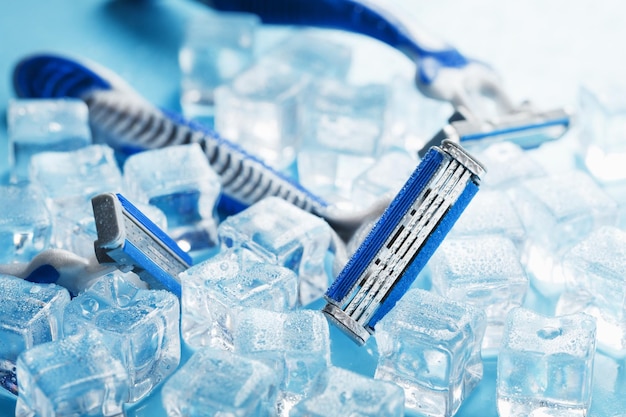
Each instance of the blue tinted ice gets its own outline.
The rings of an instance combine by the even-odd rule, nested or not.
[[[254,49],[256,29],[260,22],[258,16],[242,13],[214,13],[194,20],[187,26],[184,40],[179,53],[179,64],[181,72],[181,105],[184,115],[188,118],[212,124],[214,108],[214,90],[219,86],[228,82],[252,63]]]
[[[205,348],[197,351],[191,357],[162,387],[162,402],[168,417],[194,417],[215,416],[246,417],[250,416],[265,417],[273,416],[277,382],[277,376],[271,368],[260,361],[226,351]]]
[[[404,417],[404,392],[400,387],[392,383],[367,377],[335,366],[328,368],[318,376],[309,396],[304,400],[295,405],[290,412],[289,417],[323,417],[344,416],[377,417],[381,416],[390,417]]]
[[[375,336],[379,352],[379,359],[375,377],[396,383],[405,390],[405,407],[409,410],[429,416],[452,416],[482,378],[483,370],[481,355],[481,343],[486,325],[486,319],[483,312],[468,305],[455,302],[419,289],[411,289],[376,326]]]
[[[296,155],[299,138],[298,123],[299,101],[309,80],[287,64],[267,62],[257,64],[235,77],[229,84],[221,86],[215,90],[215,126],[217,131],[226,138],[241,145],[244,149],[260,158],[267,163],[279,169],[285,168],[293,162]]]
[[[550,296],[558,294],[563,289],[563,279],[560,261],[563,252],[587,235],[595,228],[604,225],[610,225],[616,223],[618,208],[616,202],[605,193],[590,176],[581,171],[569,171],[542,178],[525,180],[510,190],[514,202],[527,231],[527,243],[521,260],[527,269],[534,286],[542,293]]]
[[[70,296],[67,290],[54,284],[35,284],[12,276],[0,274],[0,386],[12,391],[16,391],[15,378],[15,366],[18,355],[34,346],[58,339],[62,336],[62,324],[64,307],[70,302]]]
[[[477,194],[468,206],[450,232],[450,236],[468,236],[486,234],[498,234],[509,238],[521,249],[523,243],[526,236],[526,232],[515,207],[509,196],[505,192],[498,190],[492,190],[486,189]]]
[[[489,175],[485,175],[481,183],[484,187],[505,189],[515,185],[520,181],[525,179],[542,177],[546,174],[544,169],[539,162],[535,161],[531,156],[517,145],[511,142],[503,141],[505,142],[496,143],[483,150],[477,151],[475,155],[487,169]]]
[[[43,417],[74,416],[88,417],[117,416],[122,412],[123,404],[127,401],[129,389],[127,372],[121,362],[107,348],[102,336],[96,332],[89,332],[82,335],[69,337],[32,348],[22,354],[18,359],[17,370],[20,391],[16,408],[16,417],[26,417],[39,416]]]
[[[2,204],[2,212],[0,216],[0,264],[16,262],[28,262],[34,255],[49,247],[52,231],[52,221],[50,213],[46,206],[42,193],[34,187],[26,184],[0,186],[0,200]]]
[[[582,146],[582,156],[586,167],[594,177],[601,181],[626,180],[626,172],[624,168],[626,161],[626,85],[617,83],[611,84],[607,83],[601,84],[597,83],[582,86],[579,91],[580,127],[579,140]]]
[[[564,260],[565,289],[557,304],[557,313],[564,314],[579,312],[584,312],[596,318],[598,333],[598,348],[617,358],[626,357],[626,323],[624,319],[626,312],[626,231],[613,227],[604,227],[595,231],[576,245],[565,255]]]
[[[12,178],[17,181],[28,180],[28,168],[31,157],[39,152],[52,151],[65,151],[74,150],[88,145],[92,142],[88,121],[88,109],[83,100],[67,99],[41,100],[30,99],[18,99],[9,101],[7,116],[9,140],[9,162],[11,166]]]
[[[128,374],[129,401],[135,401],[149,394],[152,389],[174,371],[179,364],[181,353],[179,330],[180,313],[178,300],[171,292],[138,289],[118,275],[111,274],[102,278],[90,288],[72,300],[65,310],[64,331],[66,335],[101,333],[112,354],[121,361]]]
[[[387,110],[388,90],[385,85],[375,84],[355,86],[330,79],[322,79],[311,84],[303,101],[303,113],[301,126],[302,148],[298,154],[297,160],[299,181],[306,187],[330,201],[334,201],[349,197],[353,182],[363,171],[372,166],[378,155],[380,142],[385,128],[385,115]]]
[[[195,348],[206,346],[225,349],[232,349],[232,332],[240,311],[244,309],[253,307],[276,311],[293,310],[297,303],[298,291],[297,277],[293,271],[278,265],[246,259],[245,253],[226,251],[218,255],[192,267],[179,275],[182,285],[182,335],[186,343]]]
[[[505,325],[503,341],[498,359],[497,382],[497,402],[498,412],[501,417],[551,416],[562,417],[583,417],[587,415],[591,400],[591,388],[596,338],[596,326],[593,318],[582,313],[557,317],[544,317],[522,307],[510,312]]]
[[[221,188],[219,177],[211,168],[200,146],[195,144],[174,146],[142,152],[129,157],[124,164],[124,184],[127,196],[131,201],[154,206],[161,210],[167,218],[167,232],[179,245],[183,250],[195,252],[213,250],[217,242],[216,204]]]
[[[30,178],[33,183],[41,188],[54,220],[52,243],[54,247],[66,249],[85,257],[93,256],[93,242],[97,237],[91,204],[91,197],[104,192],[120,192],[122,187],[122,177],[111,148],[105,145],[92,145],[74,151],[62,152],[45,152],[32,156],[30,168]]]
[[[517,249],[511,240],[501,235],[476,235],[463,238],[449,238],[443,242],[429,262],[432,282],[432,290],[446,298],[469,304],[485,312],[487,319],[487,327],[482,344],[482,354],[498,352],[505,319],[511,309],[522,305],[528,288],[528,278],[520,263]]]
[[[226,219],[219,225],[218,232],[223,248],[240,247],[249,250],[263,261],[286,267],[292,270],[298,275],[299,285],[299,304],[305,305],[321,297],[329,284],[329,277],[324,266],[324,261],[330,245],[332,229],[324,220],[293,205],[277,197],[269,197]]]
[[[290,312],[276,312],[258,309],[246,309],[239,315],[239,321],[234,334],[234,351],[239,354],[247,356],[262,361],[270,366],[279,379],[279,386],[281,391],[299,396],[307,394],[316,376],[330,365],[330,339],[328,323],[321,312],[310,310],[298,310]]]

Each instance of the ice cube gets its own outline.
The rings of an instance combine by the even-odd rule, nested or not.
[[[579,93],[580,123],[581,128],[578,137],[582,147],[582,156],[586,167],[594,177],[603,182],[626,179],[626,172],[623,168],[626,163],[626,101],[625,97],[626,85],[604,83],[588,84],[581,87]]]
[[[594,318],[582,313],[557,317],[545,317],[523,308],[516,308],[510,312],[505,325],[504,335],[497,366],[497,402],[498,412],[501,417],[553,416],[582,417],[587,415],[591,400],[591,388],[596,339],[596,327]]]
[[[241,312],[233,337],[235,352],[262,361],[270,366],[272,370],[279,378],[279,390],[298,396],[307,395],[315,377],[330,365],[330,339],[328,323],[320,311],[302,309],[289,312],[277,312],[253,308],[249,308]]]
[[[166,291],[147,290],[139,289],[115,274],[110,274],[97,281],[93,286],[76,297],[65,309],[64,324],[64,334],[69,335],[85,333],[101,333],[112,354],[121,361],[129,375],[129,401],[134,402],[149,394],[152,389],[174,371],[180,362],[181,352],[179,329],[180,309],[177,297]]]
[[[43,152],[32,157],[30,167],[30,178],[32,183],[41,188],[53,217],[53,225],[52,246],[68,250],[85,257],[93,256],[93,242],[97,237],[91,204],[91,198],[98,194],[108,192],[120,192],[122,188],[122,178],[111,148],[105,145],[91,145],[74,151],[60,152]]]
[[[610,355],[619,358],[626,357],[626,323],[623,319],[626,311],[626,231],[613,227],[602,227],[584,239],[565,254],[564,261],[565,289],[557,304],[557,314],[566,314],[578,312],[584,312],[596,318],[597,324],[597,332],[598,348]]]
[[[404,392],[400,387],[392,383],[367,377],[338,367],[331,366],[319,375],[311,392],[308,397],[294,406],[290,412],[289,417],[320,417],[343,416],[377,417],[381,416],[392,417],[404,417]]]
[[[181,72],[181,105],[185,117],[212,125],[214,109],[214,90],[219,86],[228,82],[252,63],[257,28],[260,23],[258,16],[245,13],[224,13],[207,15],[192,21],[187,27],[184,40],[179,53],[179,64]]]
[[[475,235],[467,238],[449,238],[443,242],[429,262],[433,291],[446,298],[468,304],[484,311],[487,318],[487,326],[482,345],[482,356],[497,354],[500,345],[505,318],[511,309],[522,305],[528,288],[528,278],[520,263],[517,249],[511,240],[501,235]]]
[[[119,416],[123,410],[123,404],[127,401],[129,389],[127,372],[122,364],[108,349],[102,335],[96,332],[88,332],[81,335],[67,337],[60,340],[37,346],[24,352],[19,358],[17,364],[17,373],[19,381],[19,396],[17,401],[15,417],[24,417],[39,416],[43,417],[74,416],[94,417]]]
[[[124,184],[128,199],[143,204],[149,204],[158,208],[166,215],[169,234],[183,250],[198,253],[215,250],[217,243],[217,235],[216,204],[221,188],[219,177],[211,168],[201,148],[196,143],[146,151],[130,156],[126,161],[124,167]]]
[[[50,213],[46,206],[43,194],[36,188],[27,184],[0,186],[0,199],[3,205],[3,212],[0,218],[0,263],[29,262],[36,254],[49,247],[52,231],[52,221]]]
[[[617,220],[618,210],[617,203],[603,191],[591,177],[582,171],[574,170],[541,178],[525,180],[515,187],[509,190],[527,232],[527,240],[522,256],[522,262],[528,272],[533,286],[543,295],[551,297],[558,295],[563,290],[563,277],[561,267],[561,258],[564,252],[594,229],[603,225],[613,225]]]
[[[0,386],[14,392],[17,388],[15,378],[16,374],[15,367],[18,356],[24,351],[34,346],[58,339],[62,337],[62,325],[64,308],[70,301],[70,296],[67,290],[54,284],[36,284],[8,275],[0,274],[0,330]]]
[[[188,345],[194,348],[208,346],[224,349],[232,349],[233,326],[241,310],[254,307],[275,311],[293,310],[297,303],[298,287],[297,277],[292,270],[273,264],[248,259],[240,252],[226,251],[195,266],[180,274],[182,286],[182,335]]]
[[[195,352],[191,357],[163,386],[161,398],[168,417],[190,417],[213,416],[245,417],[249,416],[268,417],[275,415],[273,411],[276,392],[277,378],[272,369],[260,361],[226,351],[204,348]]]
[[[542,166],[520,147],[512,142],[505,141],[491,145],[484,150],[476,151],[476,156],[487,169],[488,175],[485,175],[482,184],[484,187],[505,189],[515,185],[519,181],[526,179],[544,177],[546,173]]]
[[[12,180],[17,181],[28,180],[28,169],[31,157],[38,153],[48,151],[68,151],[78,149],[90,145],[92,140],[88,122],[88,109],[84,101],[75,99],[14,99],[9,102],[7,115],[9,143],[9,163],[11,167]]]
[[[386,316],[377,323],[375,334],[379,355],[375,378],[394,382],[405,390],[405,409],[429,416],[451,416],[455,414],[464,399],[468,397],[483,376],[483,365],[481,357],[481,343],[486,325],[486,318],[483,312],[468,305],[455,302],[419,289],[410,289]]]
[[[306,305],[319,298],[328,287],[330,278],[325,269],[324,261],[331,242],[331,228],[324,220],[293,205],[278,197],[268,197],[256,203],[238,214],[228,217],[219,225],[218,232],[223,248],[241,247],[254,253],[261,260],[289,268],[297,274],[299,281],[299,304]]]
[[[284,63],[268,62],[257,64],[237,76],[228,84],[218,87],[215,91],[215,126],[217,131],[226,138],[241,145],[244,149],[260,158],[268,164],[278,169],[284,169],[294,161],[299,144],[298,118],[299,108],[299,101],[308,83],[308,78]]]

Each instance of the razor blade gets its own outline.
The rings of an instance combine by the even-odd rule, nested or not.
[[[377,322],[388,313],[409,288],[421,270],[479,189],[480,178],[485,172],[484,167],[461,147],[450,140],[444,140],[440,146],[431,148],[325,294],[327,303],[323,310],[326,316],[358,344],[363,345],[373,332]]]
[[[105,193],[92,197],[92,204],[97,230],[97,239],[94,243],[97,261],[103,264],[114,264],[121,270],[125,271],[132,270],[153,289],[165,289],[181,297],[181,285],[177,275],[192,266],[192,258],[178,246],[176,242],[151,221],[139,210],[120,194]]]

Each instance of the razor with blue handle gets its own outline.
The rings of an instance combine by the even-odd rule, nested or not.
[[[440,147],[432,147],[343,269],[325,295],[328,304],[322,310],[334,323],[356,342],[361,345],[365,343],[380,319],[385,316],[408,289],[478,190],[481,177],[485,171],[481,164],[459,146],[448,140],[444,140]]]

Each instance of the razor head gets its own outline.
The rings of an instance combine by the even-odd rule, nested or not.
[[[388,313],[408,289],[478,190],[481,177],[485,171],[482,165],[458,145],[449,140],[444,140],[440,147],[431,148],[325,294],[327,304],[322,310],[327,317],[358,344],[363,345],[372,333],[377,322]]]
[[[181,285],[177,275],[192,266],[192,258],[179,247],[177,243],[120,194],[105,193],[92,197],[92,204],[97,230],[97,239],[94,243],[96,256],[100,264],[114,264],[121,270],[125,271],[132,270],[152,288],[165,289],[181,297]]]

